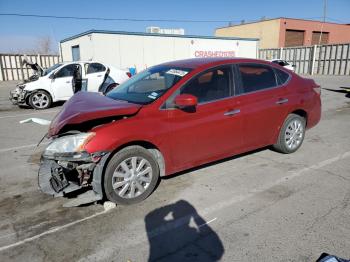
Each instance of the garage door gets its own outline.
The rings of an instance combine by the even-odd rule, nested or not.
[[[285,47],[298,46],[302,46],[304,42],[304,35],[305,31],[297,30],[286,30],[285,39]]]
[[[320,40],[320,35],[321,37],[321,41],[320,44],[328,44],[329,32],[322,32],[322,36],[321,36],[321,32],[316,32],[315,30],[312,34],[312,45],[318,45]]]

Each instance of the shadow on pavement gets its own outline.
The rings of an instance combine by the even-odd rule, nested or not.
[[[191,204],[184,200],[180,200],[177,202],[154,210],[147,214],[145,218],[145,225],[150,247],[150,252],[148,261],[217,261],[221,259],[224,253],[224,247],[218,235],[211,228],[203,218],[198,214],[196,210]]]
[[[338,89],[322,88],[322,89],[333,92],[345,94],[345,97],[350,98],[350,87],[339,87],[343,89]]]

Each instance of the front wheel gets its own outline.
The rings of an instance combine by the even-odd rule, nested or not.
[[[115,154],[110,161],[107,166],[104,178],[104,186],[106,197],[111,201],[115,203],[125,205],[138,203],[147,198],[153,191],[156,186],[159,179],[159,167],[157,162],[148,150],[140,146],[131,146],[123,149]]]
[[[29,98],[29,104],[35,109],[39,110],[46,109],[50,107],[52,103],[52,99],[50,95],[50,94],[45,91],[41,90],[40,90],[32,93]]]
[[[306,122],[305,118],[295,114],[290,114],[286,119],[280,131],[277,143],[273,147],[279,152],[287,154],[292,153],[298,150],[302,143],[304,139],[305,133]]]

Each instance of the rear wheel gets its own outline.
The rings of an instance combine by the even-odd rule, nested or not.
[[[35,109],[39,110],[46,109],[50,107],[52,103],[52,99],[50,95],[50,94],[45,91],[41,90],[37,91],[36,91],[30,95],[29,100],[29,104]]]
[[[273,147],[279,152],[287,154],[292,153],[298,150],[302,143],[304,139],[305,133],[306,122],[305,118],[295,114],[290,114],[286,119],[280,131],[277,143]]]
[[[110,84],[106,89],[104,93],[105,94],[106,94],[115,88],[120,84],[116,83],[112,83],[114,84]]]
[[[126,205],[140,202],[148,197],[153,191],[159,178],[159,169],[158,164],[151,153],[146,149],[140,146],[131,146],[123,149],[115,154],[110,161],[107,166],[104,178],[104,186],[106,197],[111,201],[118,204]]]

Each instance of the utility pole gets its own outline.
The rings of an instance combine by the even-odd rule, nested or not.
[[[327,6],[327,0],[324,0],[323,16],[323,21],[321,25],[321,27],[319,41],[318,45],[322,44],[321,43],[323,30],[324,23],[326,22]]]

